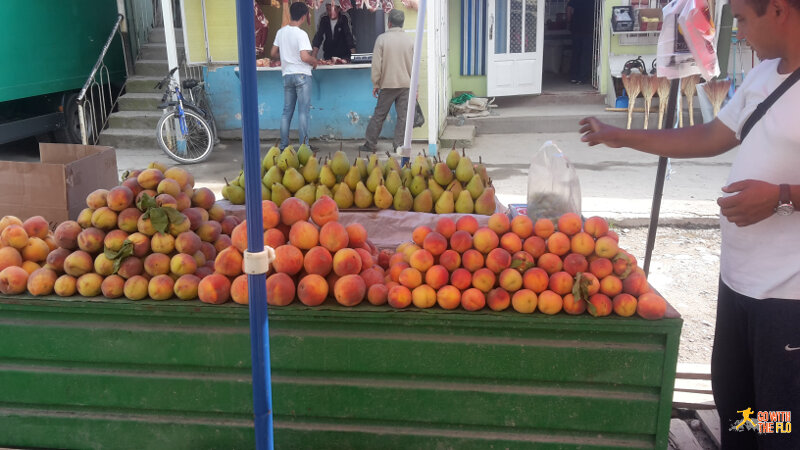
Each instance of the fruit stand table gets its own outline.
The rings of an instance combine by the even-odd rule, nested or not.
[[[488,311],[400,310],[364,304],[348,309],[329,302],[312,309],[298,303],[270,310],[275,438],[277,448],[400,448],[666,448],[682,318],[670,307],[664,320],[648,321],[636,318],[527,314]],[[248,309],[236,304],[213,306],[197,302],[108,300],[103,298],[0,296],[0,445],[17,447],[190,449],[211,448],[254,448]]]

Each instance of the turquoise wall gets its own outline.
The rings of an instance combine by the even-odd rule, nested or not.
[[[448,53],[450,80],[450,97],[457,91],[471,91],[477,96],[485,97],[487,94],[487,81],[486,76],[463,76],[460,74],[461,52],[461,0],[449,0],[448,4],[449,44],[449,53]]]

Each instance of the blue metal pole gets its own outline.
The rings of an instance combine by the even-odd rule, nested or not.
[[[246,208],[248,243],[248,250],[254,253],[264,251],[261,193],[259,133],[257,99],[257,74],[255,60],[255,37],[253,0],[236,0],[237,11],[239,58],[239,73],[241,81],[243,150],[246,187]],[[269,335],[267,312],[265,274],[248,275],[253,396],[256,448],[260,450],[270,450],[274,449]]]

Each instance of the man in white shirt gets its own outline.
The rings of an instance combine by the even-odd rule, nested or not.
[[[308,138],[308,132],[311,97],[312,77],[311,70],[316,68],[317,61],[311,54],[312,49],[307,33],[299,28],[308,14],[308,6],[303,3],[295,3],[290,6],[290,20],[287,26],[282,27],[277,33],[271,52],[271,58],[276,59],[280,56],[284,87],[284,107],[281,120],[280,134],[281,138],[280,147],[282,149],[289,145],[289,129],[296,105],[298,110],[298,127],[300,143],[306,142]]]
[[[800,82],[794,84],[771,106],[746,136],[742,136],[743,125],[761,102],[794,72],[800,70],[800,0],[731,0],[732,11],[738,22],[738,38],[747,40],[764,61],[751,71],[732,99],[712,122],[688,128],[655,131],[625,130],[606,125],[592,117],[581,121],[584,142],[594,145],[602,143],[610,147],[630,147],[649,153],[672,158],[712,157],[739,147],[728,181],[720,198],[722,242],[717,316],[712,363],[712,382],[716,406],[721,418],[722,448],[800,448],[800,435],[759,433],[734,426],[742,420],[742,410],[800,412],[800,213],[793,210],[800,202],[800,127],[796,124],[800,111]]]

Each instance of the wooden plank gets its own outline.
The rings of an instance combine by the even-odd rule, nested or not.
[[[676,378],[695,379],[711,379],[711,373],[710,364],[686,363],[678,363],[677,368]]]
[[[673,395],[673,402],[672,404],[673,408],[680,408],[697,410],[706,409],[715,409],[715,403],[712,395],[708,394],[704,394],[687,392],[675,391]]]
[[[674,391],[691,392],[705,394],[712,394],[712,386],[710,380],[696,379],[681,379],[679,378],[675,380]]]
[[[697,410],[697,415],[704,429],[719,449],[721,445],[721,427],[718,412],[715,410]]]
[[[670,447],[678,450],[703,450],[687,424],[680,419],[675,418],[670,421],[669,441]]]

